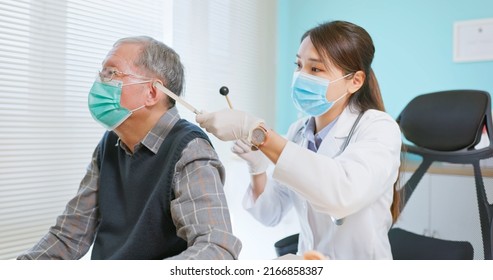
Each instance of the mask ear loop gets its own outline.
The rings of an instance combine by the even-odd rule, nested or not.
[[[333,83],[340,80],[345,78],[349,76],[355,74],[353,73],[349,73],[333,81],[330,81],[330,83]]]
[[[350,93],[348,92],[347,92],[335,100],[331,102],[334,104],[340,100],[344,97]]]
[[[335,80],[330,82],[331,83],[333,83],[340,80],[345,78],[355,73],[350,73],[346,75],[339,78]],[[347,92],[335,100],[331,102],[333,102],[333,104],[334,104],[344,97],[350,93],[348,92]]]
[[[122,84],[122,87],[125,86],[138,84],[142,84],[152,82],[152,80],[146,80],[148,81],[143,81],[130,83],[126,84]],[[143,105],[131,110],[129,110],[131,114],[132,113],[133,113],[147,106],[145,104]]]
[[[131,113],[135,113],[134,112],[139,110],[145,107],[146,107],[146,105],[142,105],[142,106],[136,108],[132,110],[130,110]]]

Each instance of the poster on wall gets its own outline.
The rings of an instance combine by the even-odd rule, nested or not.
[[[493,18],[486,19],[482,19],[454,22],[454,54],[453,61],[456,62],[492,61],[493,61]]]

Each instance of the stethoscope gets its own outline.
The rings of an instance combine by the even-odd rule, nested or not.
[[[361,118],[364,112],[360,112],[357,118],[353,124],[347,137],[346,138],[339,151],[334,157],[338,156],[345,150],[349,143],[351,139],[355,129]],[[308,123],[308,119],[298,130],[293,138],[294,143],[298,141],[296,140],[301,140],[302,142],[301,143],[303,147],[305,144],[306,138],[303,132],[304,132]],[[335,218],[331,216],[332,221],[335,225],[340,226],[344,223],[344,218],[339,219],[335,219]]]

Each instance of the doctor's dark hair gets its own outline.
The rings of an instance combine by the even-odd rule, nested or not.
[[[352,106],[363,112],[369,109],[373,109],[385,111],[379,85],[371,66],[374,57],[375,49],[372,39],[365,29],[352,23],[344,21],[331,21],[319,25],[307,31],[302,37],[301,41],[309,36],[312,43],[317,51],[326,62],[329,61],[342,70],[344,75],[361,71],[365,72],[365,81],[359,90],[352,94],[349,101]]]
[[[142,46],[142,50],[134,64],[135,66],[142,67],[145,71],[161,80],[168,89],[180,97],[182,93],[184,85],[184,67],[181,62],[178,54],[174,50],[163,43],[148,36],[137,36],[135,37],[129,37],[120,39],[114,43],[113,47],[127,43],[134,44],[138,44]],[[171,107],[175,105],[175,100],[169,97],[168,98]]]
[[[349,105],[361,112],[364,112],[370,109],[385,111],[379,85],[371,66],[374,57],[375,49],[372,39],[366,30],[359,26],[349,22],[343,21],[331,21],[319,25],[309,30],[302,36],[301,41],[309,36],[314,47],[319,54],[323,59],[328,68],[329,61],[336,67],[342,70],[345,75],[359,71],[365,72],[365,80],[361,88],[350,96]],[[390,208],[394,223],[400,214],[400,194],[397,190],[399,183],[398,178],[394,186],[394,193],[393,202]]]

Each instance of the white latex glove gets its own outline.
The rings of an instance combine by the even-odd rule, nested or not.
[[[251,144],[245,140],[241,139],[236,141],[233,147],[231,148],[232,152],[236,154],[247,162],[250,174],[255,175],[263,173],[267,170],[269,163],[268,159],[260,150],[252,151],[251,148]]]
[[[263,120],[252,116],[242,111],[230,109],[225,109],[218,111],[209,113],[205,112],[202,112],[196,115],[196,121],[202,128],[206,129],[206,131],[211,133],[221,140],[225,141],[229,141],[241,139],[248,139],[252,130],[260,124],[264,122]]]

